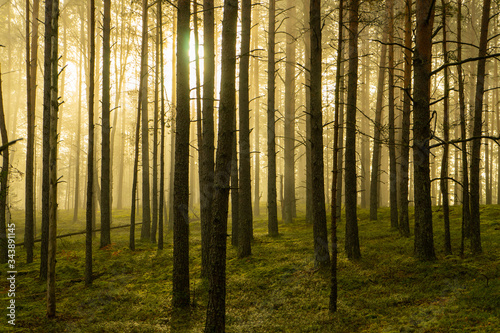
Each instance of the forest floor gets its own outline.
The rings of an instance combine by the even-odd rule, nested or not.
[[[460,207],[451,207],[453,255],[445,256],[443,252],[442,213],[436,208],[434,215],[435,244],[438,260],[433,262],[419,262],[412,256],[413,238],[401,238],[397,231],[389,230],[389,209],[380,209],[378,222],[369,222],[368,211],[359,210],[359,229],[362,259],[355,262],[348,261],[343,250],[344,224],[339,225],[339,295],[338,312],[332,315],[328,310],[329,290],[329,272],[314,268],[312,227],[300,216],[290,225],[280,224],[280,236],[276,238],[267,237],[267,220],[260,218],[255,219],[252,257],[239,260],[228,239],[227,268],[227,332],[500,332],[500,206],[482,207],[482,235],[484,254],[472,257],[467,251],[464,260],[458,256],[460,243]],[[137,251],[128,250],[128,228],[112,230],[112,245],[98,251],[99,234],[94,242],[94,273],[96,278],[91,288],[84,287],[84,235],[59,239],[57,259],[57,317],[51,320],[46,318],[45,284],[38,279],[39,251],[33,264],[26,264],[24,247],[17,247],[16,268],[16,332],[202,332],[204,325],[208,285],[200,276],[200,240],[199,222],[191,223],[191,311],[173,312],[171,305],[172,271],[172,249],[171,234],[167,235],[165,249],[160,253],[152,243],[137,241]],[[59,217],[59,234],[83,230],[84,223],[72,224],[70,212],[61,211]],[[6,276],[7,266],[1,265],[1,308],[5,310],[8,302]],[[23,212],[13,212],[18,242],[23,238]],[[129,224],[129,212],[124,210],[114,212],[114,225]],[[0,331],[9,331],[11,327],[3,313],[0,325]]]

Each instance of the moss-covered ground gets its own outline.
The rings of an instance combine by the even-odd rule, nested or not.
[[[252,257],[238,260],[235,249],[228,245],[227,266],[227,332],[500,332],[500,206],[482,207],[482,235],[484,254],[473,257],[467,250],[464,260],[458,256],[460,243],[460,207],[452,207],[452,241],[454,254],[446,257],[443,252],[442,212],[437,208],[434,213],[435,246],[438,260],[433,262],[419,262],[412,256],[413,238],[404,238],[389,228],[389,209],[380,209],[378,222],[369,222],[367,210],[359,210],[359,228],[362,259],[355,262],[347,261],[343,249],[344,223],[339,224],[339,297],[338,312],[332,315],[328,312],[329,272],[316,269],[313,260],[312,228],[301,215],[290,225],[280,224],[280,237],[267,237],[267,220],[260,218],[255,219]],[[137,251],[128,250],[128,228],[112,230],[112,245],[99,250],[99,234],[94,241],[94,284],[88,288],[84,286],[84,235],[58,239],[57,261],[57,318],[46,319],[45,284],[38,279],[40,242],[36,245],[35,263],[27,264],[23,247],[17,247],[16,268],[16,332],[201,332],[204,325],[208,284],[200,278],[200,242],[199,221],[191,224],[190,248],[191,290],[192,306],[189,311],[175,312],[171,308],[172,252],[171,234],[166,235],[165,249],[159,252],[154,244],[137,241]],[[0,331],[12,330],[5,315],[8,299],[6,277],[7,265],[1,265],[1,315]],[[59,215],[59,234],[83,230],[83,223],[72,224],[70,212],[61,211]],[[17,225],[17,242],[23,241],[23,212],[13,212],[12,218]],[[114,212],[114,225],[128,224],[130,212],[123,210]]]

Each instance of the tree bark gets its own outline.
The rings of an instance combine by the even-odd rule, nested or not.
[[[470,231],[471,245],[471,249],[474,254],[478,254],[482,253],[480,230],[480,168],[481,158],[480,154],[481,146],[481,141],[480,137],[482,133],[482,118],[484,94],[486,62],[485,55],[486,57],[488,38],[488,29],[490,14],[491,0],[484,0],[483,5],[483,9],[481,23],[481,31],[479,45],[479,60],[477,66],[477,78],[474,110],[473,123],[473,137],[479,138],[472,141],[471,163],[470,170],[470,193],[471,215]]]
[[[252,225],[252,205],[251,186],[250,133],[249,84],[249,70],[250,48],[251,26],[251,0],[242,0],[241,5],[241,23],[242,21],[241,40],[240,67],[239,74],[239,136],[240,151],[239,166],[239,224],[238,257],[242,258],[251,255]]]
[[[346,118],[346,138],[345,161],[346,168],[345,173],[345,188],[346,232],[345,245],[347,257],[353,261],[361,257],[359,242],[357,219],[357,195],[356,154],[355,148],[356,146],[356,109],[357,89],[358,67],[358,20],[359,0],[351,0],[350,4],[349,27],[349,63],[347,101]]]
[[[267,136],[268,140],[267,144],[268,164],[268,232],[270,236],[278,236],[277,192],[276,181],[276,158],[275,135],[275,77],[276,73],[275,60],[275,0],[270,0],[269,5],[268,43],[268,94],[267,99],[268,103],[267,116]]]
[[[434,18],[434,0],[416,0],[416,45],[414,55],[414,82],[413,101],[414,105],[413,116],[413,142],[414,182],[415,226],[415,233],[414,250],[417,257],[422,260],[434,260],[435,256],[433,238],[431,192],[429,157],[429,141],[431,137],[430,128],[430,77],[432,61],[432,33]]]
[[[189,283],[189,218],[188,214],[189,198],[189,143],[190,121],[190,97],[189,74],[190,8],[190,2],[186,0],[178,0],[177,23],[177,98],[175,149],[174,182],[174,231],[173,278],[173,308],[181,308],[189,306],[190,302]]]
[[[2,151],[2,169],[0,175],[0,263],[4,264],[5,263],[10,262],[8,254],[9,252],[8,248],[6,215],[7,207],[8,178],[9,168],[9,148],[8,147]],[[2,87],[1,70],[0,66],[0,134],[2,142],[2,146],[8,145],[8,136],[5,118],[5,112],[4,108]]]
[[[219,113],[218,141],[216,157],[216,165],[215,169],[212,226],[210,249],[210,265],[207,316],[205,326],[205,332],[225,332],[226,265],[226,253],[227,223],[229,192],[229,186],[233,137],[234,135],[233,126],[235,118],[236,103],[235,99],[236,39],[238,4],[238,0],[225,0],[223,21],[221,63],[221,83]]]

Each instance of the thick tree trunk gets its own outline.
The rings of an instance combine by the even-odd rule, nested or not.
[[[239,81],[239,142],[240,146],[239,173],[239,224],[238,257],[242,258],[251,255],[252,225],[252,204],[251,189],[250,130],[249,89],[249,71],[250,49],[251,25],[251,0],[242,0],[241,5],[241,18],[242,24]]]
[[[269,7],[268,42],[268,94],[267,99],[268,103],[267,108],[267,136],[268,140],[267,144],[268,166],[268,232],[270,236],[278,236],[277,192],[276,183],[276,158],[275,135],[275,74],[276,76],[275,62],[275,0],[270,0]]]
[[[356,159],[356,108],[357,90],[358,68],[358,18],[359,0],[351,0],[350,4],[349,27],[349,61],[348,84],[346,118],[346,138],[345,161],[346,168],[345,173],[345,199],[346,221],[346,230],[345,243],[346,253],[349,259],[359,259],[361,256],[359,244],[357,217],[357,190]]]
[[[414,55],[414,80],[413,103],[414,107],[413,114],[413,142],[414,182],[415,226],[415,235],[414,250],[417,257],[423,260],[434,260],[435,256],[433,239],[432,216],[431,189],[429,159],[429,141],[431,137],[430,128],[430,77],[432,61],[432,36],[434,17],[434,0],[416,0],[416,45]]]
[[[178,1],[177,34],[177,104],[176,121],[174,189],[174,238],[173,271],[173,308],[181,308],[189,306],[190,301],[189,286],[189,218],[188,214],[189,196],[189,143],[190,121],[190,94],[189,77],[190,5],[189,0],[182,0]]]
[[[478,254],[482,253],[481,239],[480,234],[480,199],[481,195],[480,190],[480,168],[481,158],[480,154],[481,146],[481,139],[478,138],[482,135],[482,119],[485,79],[486,57],[488,38],[488,29],[490,14],[491,0],[484,0],[483,5],[483,10],[481,22],[481,31],[479,45],[479,58],[484,57],[478,61],[477,70],[477,78],[473,123],[473,136],[479,139],[472,140],[472,145],[470,173],[470,192],[471,214],[470,232],[471,242],[471,249],[474,254]]]
[[[111,219],[111,189],[110,176],[111,178],[110,159],[111,155],[110,148],[110,47],[111,15],[111,0],[104,0],[103,31],[103,75],[102,98],[102,150],[101,159],[102,163],[101,172],[101,234],[100,247],[103,248],[111,243],[110,233]]]
[[[205,326],[205,332],[225,332],[226,265],[226,253],[227,223],[231,161],[231,147],[234,135],[233,126],[235,118],[236,100],[235,102],[236,42],[238,0],[225,0],[223,21],[221,63],[221,89],[220,93],[218,139],[216,161],[214,189],[212,227],[210,249],[210,265],[207,316]]]

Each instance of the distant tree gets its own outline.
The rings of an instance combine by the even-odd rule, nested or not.
[[[189,306],[190,301],[189,286],[189,218],[188,214],[189,198],[189,150],[190,104],[189,67],[190,13],[190,0],[179,0],[177,14],[177,78],[176,83],[177,101],[175,147],[174,186],[173,196],[174,204],[174,229],[173,244],[174,248],[173,259],[173,308],[181,308]],[[143,113],[147,110],[143,108]]]
[[[215,25],[214,14],[214,4],[213,0],[204,0],[203,4],[204,10],[203,14],[204,30],[204,47],[203,96],[202,127],[203,131],[202,138],[202,146],[200,152],[200,197],[202,264],[202,276],[208,276],[209,258],[210,230],[212,215],[213,187],[214,179],[214,95],[215,59],[214,46],[215,42],[214,37],[214,29]]]
[[[473,130],[472,134],[475,139],[472,142],[471,162],[470,171],[470,190],[471,218],[470,229],[471,249],[474,254],[478,254],[482,253],[480,230],[480,170],[481,156],[480,152],[481,148],[482,122],[483,105],[485,86],[486,59],[488,39],[488,29],[490,17],[491,4],[491,0],[484,0],[483,5],[483,9],[481,23],[481,30],[479,44],[479,60],[477,64],[477,78],[474,107],[473,126]]]
[[[349,61],[347,96],[346,123],[345,162],[346,167],[345,174],[345,202],[346,222],[345,245],[347,257],[350,259],[359,259],[361,256],[359,244],[357,217],[357,191],[356,160],[356,107],[357,91],[358,69],[358,26],[359,4],[359,0],[351,0],[349,8]]]
[[[296,201],[295,194],[295,111],[295,91],[296,87],[295,80],[296,53],[295,46],[295,18],[296,12],[295,1],[287,0],[287,8],[286,34],[287,32],[285,54],[286,52],[285,79],[285,104],[284,127],[284,179],[284,199],[283,203],[284,209],[283,219],[286,224],[291,223],[294,214]]]
[[[141,232],[141,240],[150,240],[151,225],[150,204],[150,192],[149,169],[149,128],[148,105],[148,95],[147,91],[148,81],[148,10],[148,0],[142,0],[142,37],[141,60],[141,81],[144,81],[142,85],[142,97],[141,101],[142,105],[142,171],[142,212],[143,218]]]
[[[36,83],[38,56],[38,36],[39,0],[33,0],[33,13],[31,21],[31,42],[29,38],[30,23],[29,12],[29,1],[27,1],[26,8],[26,32],[26,46],[27,52],[26,56],[27,64],[27,137],[26,172],[25,209],[25,232],[24,239],[27,256],[27,263],[33,262],[34,230],[35,205],[34,200],[34,172],[35,136],[35,121],[36,99]]]
[[[110,136],[110,55],[111,47],[110,43],[111,21],[111,0],[104,0],[103,23],[103,54],[102,87],[102,134],[101,136],[102,144],[101,163],[102,161],[101,172],[101,237],[100,246],[101,248],[111,244],[110,232],[111,222],[111,185],[110,181],[111,173],[110,165],[111,161]]]
[[[226,266],[227,215],[228,215],[229,186],[231,163],[231,149],[234,133],[233,128],[234,124],[236,104],[235,89],[236,55],[236,41],[238,4],[238,0],[225,0],[222,33],[221,72],[221,83],[219,113],[218,142],[217,146],[214,189],[212,225],[210,249],[210,261],[209,284],[207,312],[205,327],[205,332],[225,332],[225,327]]]
[[[90,0],[89,19],[89,28],[88,26],[90,46],[89,47],[89,62],[88,66],[89,70],[88,107],[88,136],[87,169],[87,186],[86,209],[86,245],[85,268],[85,285],[88,286],[92,284],[92,246],[93,214],[94,194],[93,196],[94,180],[94,95],[94,85],[95,63],[95,0]]]
[[[415,228],[414,250],[417,257],[423,260],[434,260],[435,256],[433,239],[432,216],[431,189],[429,161],[430,117],[430,77],[432,61],[432,40],[435,5],[435,0],[416,0],[416,44],[413,57],[414,71],[413,110],[413,148],[414,182]]]
[[[7,229],[6,217],[7,203],[8,178],[9,168],[9,151],[8,147],[2,151],[2,159],[3,161],[0,176],[0,263],[7,263],[9,259],[8,252]],[[4,108],[2,87],[1,70],[0,66],[0,134],[2,142],[2,147],[8,144],[8,137],[5,119],[5,112]]]
[[[269,0],[269,12],[268,35],[268,89],[267,103],[267,141],[268,169],[268,232],[270,236],[278,236],[277,192],[276,183],[276,153],[275,130],[275,77],[276,73],[275,54],[275,19],[276,13],[275,0]]]

